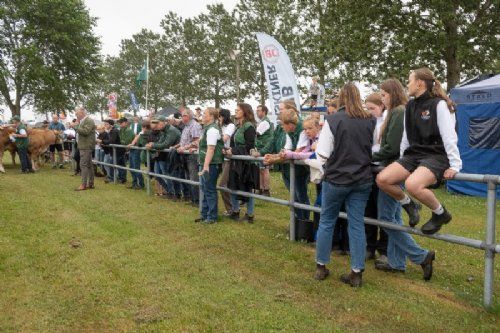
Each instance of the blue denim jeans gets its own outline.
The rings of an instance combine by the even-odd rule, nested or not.
[[[180,198],[182,194],[182,190],[181,183],[176,181],[168,180],[166,180],[167,185],[168,189],[168,193]],[[180,178],[181,178],[180,172],[178,171],[173,171],[166,174],[169,176]],[[167,167],[168,169],[168,164]]]
[[[323,180],[322,187],[322,204],[316,246],[316,259],[317,263],[325,265],[329,263],[332,244],[333,231],[342,205],[345,202],[346,209],[348,217],[348,230],[350,246],[351,264],[351,269],[362,270],[365,266],[366,244],[364,217],[365,207],[371,191],[372,182],[347,186],[339,186]]]
[[[114,179],[114,167],[104,166],[104,168],[106,172],[106,177],[109,181],[113,181]],[[104,163],[113,164],[113,159],[112,154],[105,154],[104,159]]]
[[[204,173],[203,175],[199,177],[200,181],[201,189],[203,194],[203,198],[202,202],[200,215],[203,220],[217,221],[218,213],[218,196],[216,187],[219,174],[221,170],[221,164],[210,164],[208,173]]]
[[[166,163],[165,161],[157,160],[154,163],[154,173],[164,175],[166,175]],[[156,178],[158,182],[163,188],[167,193],[168,191],[167,184],[164,178]]]
[[[406,268],[406,259],[407,257],[413,262],[417,264],[421,264],[427,256],[428,251],[421,248],[415,241],[412,236],[407,233],[400,231],[384,229],[388,236],[388,242],[387,253],[389,265],[394,269],[405,270]],[[378,196],[377,204],[378,206],[378,219],[384,221],[400,225],[403,225],[402,213],[401,212],[402,208],[400,203],[384,192],[380,190]]]
[[[141,151],[139,150],[131,149],[129,153],[129,166],[131,169],[135,169],[140,170],[141,164]],[[134,185],[138,187],[144,187],[144,179],[142,173],[138,172],[131,172],[132,178],[132,185]]]
[[[309,177],[299,177],[295,176],[295,189],[294,198],[295,202],[309,205],[310,203],[308,195],[307,187],[309,182]],[[295,209],[295,215],[296,219],[305,220],[309,220],[310,214],[309,210]],[[290,190],[290,180],[283,172],[282,178],[287,189]]]
[[[238,199],[238,195],[230,194],[230,197],[232,209],[233,212],[239,212],[240,210],[240,204]],[[250,197],[246,203],[247,210],[247,214],[253,217],[255,204],[255,199]]]

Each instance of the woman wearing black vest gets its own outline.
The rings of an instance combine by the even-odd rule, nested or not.
[[[452,215],[441,205],[432,191],[427,188],[443,179],[452,179],[461,168],[462,164],[457,145],[457,135],[455,129],[455,119],[453,103],[446,95],[439,82],[428,68],[421,68],[409,73],[408,91],[409,95],[415,97],[406,106],[405,114],[404,131],[400,149],[401,158],[396,162],[391,164],[378,175],[377,182],[379,188],[400,202],[409,216],[409,223],[412,228],[418,223],[420,218],[419,213],[421,206],[404,193],[400,185],[404,180],[407,191],[414,197],[432,210],[432,218],[420,228],[424,234],[434,234],[445,224],[452,220]]]
[[[218,124],[219,111],[214,108],[210,107],[205,110],[202,120],[204,127],[199,143],[199,164],[201,171],[199,172],[200,184],[203,195],[203,199],[201,205],[200,217],[194,221],[206,224],[212,224],[217,222],[218,214],[218,196],[216,187],[218,177],[221,171],[223,160],[223,139],[221,130]]]
[[[400,145],[404,129],[404,120],[405,106],[408,100],[401,83],[396,79],[388,79],[380,85],[380,92],[382,101],[387,109],[388,113],[380,131],[381,138],[379,151],[373,154],[373,160],[380,163],[381,166],[386,167],[399,158],[400,152]],[[390,272],[404,272],[406,269],[406,261],[408,257],[412,262],[421,265],[424,272],[424,279],[429,281],[432,276],[432,267],[434,256],[434,251],[428,251],[422,248],[418,245],[410,234],[400,231],[384,229],[388,235],[387,254],[387,260],[375,260],[375,269]],[[402,212],[401,204],[383,191],[379,189],[377,200],[377,219],[399,225],[403,225]]]
[[[373,133],[376,121],[370,114],[363,109],[359,91],[354,84],[348,83],[341,90],[339,94],[339,109],[337,113],[326,116],[324,125],[319,138],[316,150],[317,157],[327,161],[324,165],[324,180],[322,184],[322,205],[316,245],[316,272],[314,278],[318,280],[323,280],[329,275],[329,271],[325,266],[330,260],[333,232],[341,207],[345,203],[349,221],[348,226],[351,260],[351,273],[340,276],[341,281],[354,287],[360,287],[362,283],[362,273],[365,267],[366,241],[364,223],[364,212],[371,190],[373,179],[371,170]]]

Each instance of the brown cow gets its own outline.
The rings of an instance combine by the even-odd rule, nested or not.
[[[3,164],[3,155],[5,150],[10,150],[13,161],[13,164],[15,164],[14,157],[15,159],[15,146],[10,139],[10,135],[14,133],[15,133],[15,129],[13,127],[7,126],[3,126],[5,127],[0,127],[0,172],[5,173],[5,170]]]
[[[28,132],[29,141],[28,152],[30,157],[32,161],[33,169],[38,171],[39,167],[39,159],[48,149],[51,144],[61,143],[60,135],[59,131],[44,129],[29,129]]]

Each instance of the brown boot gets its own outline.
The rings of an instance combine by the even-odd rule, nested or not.
[[[314,279],[319,280],[323,280],[327,278],[329,274],[329,270],[327,269],[325,265],[317,264],[316,265],[316,269],[314,277]]]
[[[76,189],[74,190],[77,191],[82,191],[87,189],[87,188],[86,186],[82,184],[83,185],[81,185]]]
[[[352,270],[349,274],[345,274],[340,277],[340,280],[344,283],[351,285],[353,287],[361,287],[362,285],[362,272],[359,272],[357,273],[353,271]]]
[[[431,250],[432,251],[429,251],[426,257],[422,263],[420,264],[423,270],[423,277],[425,281],[429,281],[432,277],[433,273],[433,262],[435,259],[435,251]]]

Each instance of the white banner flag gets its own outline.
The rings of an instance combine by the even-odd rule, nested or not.
[[[289,57],[281,44],[272,37],[264,33],[257,32],[256,35],[261,53],[262,63],[264,70],[268,87],[269,100],[270,106],[270,113],[272,119],[279,113],[279,104],[282,100],[289,99],[294,99],[296,105],[300,112],[300,99],[299,92],[297,87],[295,74],[290,61]]]

